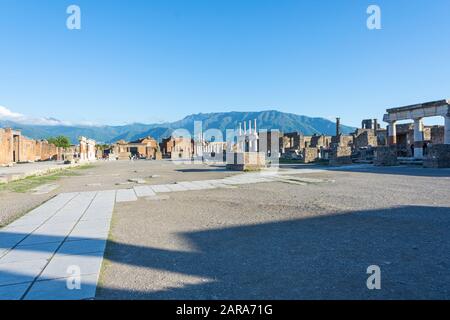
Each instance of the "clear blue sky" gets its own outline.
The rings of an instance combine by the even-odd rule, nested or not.
[[[339,115],[344,123],[357,126],[363,118],[382,117],[385,108],[450,97],[450,0],[402,0],[374,1],[352,0],[291,0],[122,0],[0,0],[0,105],[19,113],[39,117],[53,117],[64,120],[116,124],[135,122],[153,122],[177,120],[191,113],[226,111],[252,111],[268,109],[329,118]],[[82,12],[82,31],[69,31],[66,27],[66,7],[71,4],[80,5]],[[382,11],[382,30],[369,31],[366,27],[366,10],[369,4],[378,4]]]

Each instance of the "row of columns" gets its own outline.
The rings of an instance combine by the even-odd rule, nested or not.
[[[250,119],[249,122],[248,131],[247,129],[246,122],[244,122],[244,130],[242,130],[242,123],[239,123],[238,136],[238,152],[257,152],[258,150],[258,139],[259,139],[257,131],[257,121],[255,118],[254,123],[254,127],[252,131],[252,122]]]
[[[423,158],[424,131],[423,118],[414,119],[414,158]],[[396,121],[390,121],[388,128],[388,145],[397,145]],[[445,116],[444,140],[444,144],[450,144],[450,113]]]

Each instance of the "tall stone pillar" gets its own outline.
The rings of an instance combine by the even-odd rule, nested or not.
[[[336,136],[337,138],[340,134],[340,118],[336,118]]]
[[[450,110],[449,112],[445,118],[444,140],[444,144],[450,145]]]
[[[421,118],[414,119],[414,158],[417,158],[422,159],[423,157],[423,146],[424,142],[423,127],[423,123],[422,118]]]
[[[396,121],[391,121],[389,122],[388,131],[388,145],[396,145],[397,142],[396,137]]]

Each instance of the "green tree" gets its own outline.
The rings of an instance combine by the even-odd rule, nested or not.
[[[48,142],[55,145],[57,147],[67,148],[70,147],[71,144],[69,138],[65,136],[58,136],[56,137],[52,137],[47,139]]]

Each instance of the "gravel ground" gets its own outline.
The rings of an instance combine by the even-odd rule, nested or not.
[[[112,230],[97,296],[98,299],[450,299],[450,237],[448,231],[450,220],[450,172],[408,168],[372,168],[356,171],[344,169],[299,175],[303,177],[331,180],[325,183],[298,185],[278,182],[239,186],[238,188],[174,193],[156,199],[141,199],[136,202],[116,205]],[[369,265],[378,265],[381,269],[381,290],[368,290],[366,284],[368,276],[366,272]]]

